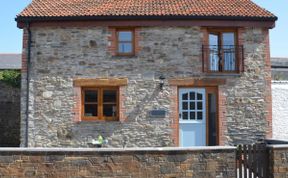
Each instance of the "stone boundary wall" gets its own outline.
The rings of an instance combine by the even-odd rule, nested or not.
[[[273,117],[273,139],[281,139],[288,140],[288,113],[288,107],[287,103],[288,99],[288,81],[273,81],[272,84],[272,97]]]
[[[288,173],[288,146],[287,144],[285,145],[272,145],[268,146],[269,154],[269,165],[270,173],[269,177],[274,178],[282,178],[287,177]]]
[[[138,148],[122,148],[112,149],[104,148],[100,149],[92,148],[6,148],[0,148],[0,176],[3,177],[55,177],[59,178],[78,177],[99,177],[142,178],[164,177],[174,178],[179,177],[183,178],[187,177],[224,178],[228,178],[235,177],[235,147],[200,147],[198,148]]]
[[[0,81],[0,128],[1,132],[0,137],[0,147],[18,147],[20,144],[20,90],[19,88],[15,88],[6,84],[2,81]]]

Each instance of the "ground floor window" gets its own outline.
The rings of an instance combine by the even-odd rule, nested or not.
[[[114,121],[119,120],[119,88],[117,87],[99,87],[95,88],[82,88],[82,120],[99,120]]]

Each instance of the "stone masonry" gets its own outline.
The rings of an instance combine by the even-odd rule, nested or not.
[[[274,178],[282,178],[287,177],[288,167],[288,145],[270,145],[272,146],[268,146],[269,154],[269,170],[270,174],[269,177]]]
[[[20,90],[21,89],[10,86],[5,83],[1,81],[0,82],[0,124],[1,122],[0,128],[1,132],[0,139],[0,147],[18,147],[20,144]]]
[[[0,177],[13,177],[22,178],[27,177],[31,178],[46,177],[55,177],[60,178],[75,177],[92,177],[143,178],[174,178],[178,177],[185,178],[197,178],[201,177],[210,178],[230,178],[235,176],[235,147],[225,148],[215,148],[198,150],[186,149],[178,150],[169,148],[160,150],[156,149],[103,149],[99,150],[95,149],[28,149],[0,150]]]
[[[177,146],[177,141],[172,136],[175,131],[173,126],[177,112],[174,107],[177,103],[177,87],[169,86],[169,79],[186,78],[198,79],[219,77],[226,80],[226,84],[219,86],[219,113],[220,145],[231,145],[239,143],[249,143],[270,136],[271,130],[271,100],[269,44],[269,39],[268,29],[254,28],[244,28],[238,33],[239,43],[244,45],[245,71],[239,75],[210,76],[202,73],[202,44],[205,35],[200,27],[137,27],[139,49],[134,57],[124,57],[114,56],[109,49],[111,35],[111,30],[107,27],[32,27],[32,43],[29,109],[29,136],[28,141],[30,147],[88,147],[87,143],[91,138],[95,138],[100,134],[109,140],[107,147],[156,147]],[[128,78],[128,85],[121,88],[122,103],[123,107],[122,113],[126,119],[116,122],[79,122],[79,94],[73,85],[73,80],[79,78],[124,78]],[[21,103],[22,109],[21,144],[25,142],[25,108],[26,94],[25,89],[27,84],[25,70],[23,70]],[[148,112],[153,109],[166,109],[168,113],[165,118],[150,118]],[[164,91],[159,90],[159,75],[166,76]],[[27,39],[27,33],[24,33],[24,44]],[[24,46],[24,53],[28,49]]]

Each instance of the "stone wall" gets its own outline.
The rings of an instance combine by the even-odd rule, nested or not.
[[[197,178],[201,177],[210,178],[230,178],[235,176],[235,147],[229,147],[223,148],[215,147],[208,149],[173,149],[169,148],[161,149],[155,149],[151,148],[147,149],[12,149],[0,149],[0,173],[1,177],[55,177],[59,178],[76,177],[117,177],[126,178],[130,177],[137,178],[171,178],[175,177],[188,178]]]
[[[1,132],[0,137],[0,147],[16,147],[20,145],[20,90],[21,89],[12,87],[0,81],[0,128]]]
[[[287,121],[288,115],[288,108],[287,104],[288,98],[288,82],[286,81],[274,81],[272,84],[273,112],[273,138],[276,139],[281,139],[288,140],[288,129],[287,131],[288,125],[288,119]]]
[[[177,78],[190,78],[194,79],[209,78],[216,78],[202,73],[202,57],[201,50],[204,34],[200,27],[146,27],[136,28],[139,36],[139,52],[133,57],[121,57],[113,56],[109,51],[109,40],[112,35],[108,27],[32,27],[32,63],[30,84],[29,121],[29,146],[35,147],[88,147],[87,143],[91,138],[95,138],[100,134],[109,140],[107,147],[114,147],[177,146],[177,127],[173,127],[177,124],[177,87],[168,85],[167,80]],[[268,29],[243,28],[239,34],[239,40],[244,45],[245,57],[245,71],[242,75],[215,76],[226,80],[226,84],[219,87],[219,113],[220,145],[252,142],[270,134],[270,106],[271,102],[269,59]],[[121,88],[121,96],[126,100],[122,101],[123,107],[122,112],[126,119],[122,122],[77,122],[80,110],[77,98],[78,94],[73,85],[73,78],[110,78],[112,77],[119,78],[123,77],[128,78],[128,85]],[[26,79],[25,70],[23,70],[22,81],[22,125],[21,130],[22,146],[25,141],[25,97]],[[162,108],[168,112],[165,118],[154,119],[149,117],[149,110]],[[160,74],[166,77],[164,91],[159,91],[159,78]],[[27,34],[24,34],[24,39],[27,39]],[[28,49],[24,47],[24,52]]]
[[[271,138],[272,134],[272,121],[271,76],[271,72],[269,48],[269,36],[268,31],[259,29],[245,29],[242,34],[242,44],[244,45],[245,71],[239,78],[233,78],[227,79],[227,85],[220,86],[220,92],[223,92],[223,96],[224,100],[223,103],[225,106],[223,117],[227,120],[226,126],[228,131],[223,133],[227,140],[226,144],[251,144],[258,140],[266,137]]]
[[[282,178],[287,177],[288,167],[288,145],[273,145],[268,147],[269,151],[269,163],[270,169],[269,167],[270,173],[269,177],[274,178]]]

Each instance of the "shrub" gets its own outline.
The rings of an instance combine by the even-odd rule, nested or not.
[[[16,70],[3,70],[1,71],[0,72],[0,81],[2,81],[11,86],[14,87],[20,88],[21,84],[21,75],[20,71]]]

